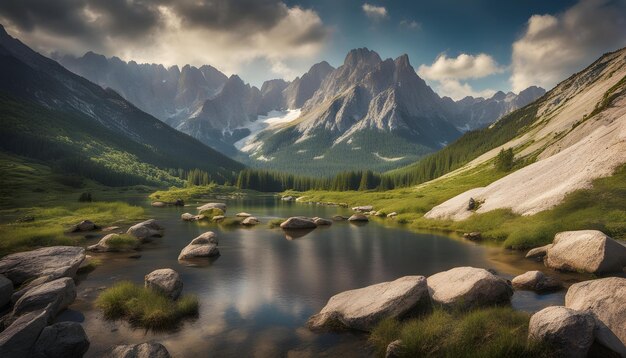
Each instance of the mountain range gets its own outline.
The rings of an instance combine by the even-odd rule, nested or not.
[[[326,62],[317,63],[306,73],[290,82],[279,80],[266,81],[259,89],[246,83],[236,75],[228,77],[211,66],[184,66],[182,70],[175,66],[167,68],[161,65],[125,62],[116,57],[108,58],[90,52],[79,58],[69,56],[57,57],[58,61],[72,71],[104,87],[111,88],[129,101],[175,128],[232,157],[256,166],[301,172],[319,173],[320,168],[326,173],[355,168],[355,161],[364,160],[371,165],[371,169],[383,170],[401,166],[441,147],[458,137],[462,132],[487,126],[506,114],[532,101],[546,92],[542,88],[532,87],[517,94],[499,92],[489,99],[468,97],[456,102],[447,97],[441,98],[416,74],[406,55],[383,61],[376,52],[363,48],[350,51],[341,67],[336,69]],[[259,116],[282,115],[273,111],[300,110],[300,116],[290,123],[270,127],[254,124]],[[267,129],[261,133],[256,133],[254,127],[258,130]],[[236,142],[243,152],[234,147]]]
[[[172,128],[156,118],[142,111],[111,89],[105,89],[69,71],[56,62],[39,54],[11,36],[0,25],[0,99],[2,103],[3,117],[0,148],[13,153],[41,160],[64,171],[98,178],[106,184],[133,184],[146,183],[162,185],[182,183],[176,173],[180,170],[186,171],[198,168],[211,173],[211,179],[221,182],[229,181],[243,166],[239,163],[204,145],[196,139]],[[146,94],[139,91],[135,95],[141,98]],[[129,79],[128,85],[138,85]],[[191,100],[192,94],[185,100]],[[184,97],[184,90],[179,98]]]

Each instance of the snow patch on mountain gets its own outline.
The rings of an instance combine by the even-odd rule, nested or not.
[[[264,130],[276,128],[283,124],[291,122],[300,116],[300,109],[291,109],[293,110],[279,111],[270,111],[267,116],[260,115],[256,121],[250,122],[244,126],[237,128],[238,129],[247,129],[251,131],[249,135],[234,143],[236,148],[244,152],[252,152],[259,148],[262,143],[256,141],[257,134]]]

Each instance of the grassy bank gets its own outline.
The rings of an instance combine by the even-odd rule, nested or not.
[[[132,325],[149,329],[161,330],[174,328],[185,318],[197,316],[198,312],[198,299],[192,295],[185,295],[174,301],[157,291],[125,281],[118,283],[102,292],[96,302],[96,306],[103,310],[106,319],[127,319]]]
[[[2,184],[0,190],[0,256],[13,252],[22,251],[44,246],[61,245],[79,245],[83,239],[83,235],[66,235],[65,231],[82,220],[88,219],[101,226],[117,225],[138,220],[144,217],[144,209],[114,200],[131,195],[145,196],[146,187],[120,188],[108,188],[78,177],[61,175],[52,171],[49,167],[15,156],[0,153],[0,170],[2,174]],[[92,193],[93,202],[78,202],[79,197],[86,192]]]
[[[394,221],[404,224],[413,229],[441,230],[455,232],[480,231],[486,239],[500,243],[509,248],[524,249],[550,243],[557,232],[569,230],[598,229],[617,239],[626,239],[626,166],[622,166],[610,177],[594,180],[592,188],[571,193],[555,208],[530,216],[517,215],[508,210],[495,210],[491,212],[475,215],[466,220],[458,222],[426,219],[422,216],[435,206],[469,189],[487,185],[505,174],[497,171],[489,164],[485,164],[470,171],[447,178],[443,178],[411,188],[380,192],[370,191],[330,192],[326,191],[292,192],[284,193],[289,195],[304,196],[303,201],[345,203],[351,206],[360,205],[373,205],[376,210],[382,210],[387,213],[396,211],[399,215]]]
[[[245,190],[239,189],[233,186],[227,186],[214,184],[210,184],[205,186],[172,187],[168,189],[156,191],[149,196],[150,199],[154,201],[162,201],[171,202],[180,199],[185,201],[196,200],[201,200],[207,197],[223,196],[225,197],[234,198],[257,194],[257,192],[250,190]]]
[[[527,342],[528,323],[530,318],[528,314],[516,311],[509,307],[499,307],[482,309],[464,313],[451,313],[437,308],[432,314],[422,318],[401,322],[389,319],[380,323],[371,334],[369,341],[375,348],[378,355],[383,357],[388,344],[398,339],[403,341],[402,356],[409,357],[461,357],[550,357],[545,348]]]

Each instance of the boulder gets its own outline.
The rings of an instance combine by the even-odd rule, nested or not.
[[[331,218],[335,221],[344,221],[348,219],[349,218],[341,215],[336,215]]]
[[[181,220],[186,221],[197,221],[198,216],[194,215],[190,213],[183,213],[181,216]]]
[[[161,292],[172,299],[177,299],[181,294],[183,287],[183,283],[178,273],[172,269],[167,268],[163,269],[160,269],[153,271],[144,277],[145,286]]]
[[[470,211],[475,210],[477,205],[475,204],[477,204],[474,198],[470,198],[468,202],[467,210]]]
[[[167,205],[167,203],[160,201],[154,201],[156,202],[152,202],[151,205],[153,207],[166,207]]]
[[[48,321],[48,313],[44,310],[31,312],[18,318],[8,327],[4,331],[0,332],[0,357],[7,358],[24,358],[30,356],[34,345]]]
[[[328,226],[332,225],[332,221],[327,219],[317,217],[312,221],[318,226]]]
[[[260,222],[256,217],[250,216],[251,217],[246,217],[241,223],[242,225],[249,226],[253,226],[259,224]]]
[[[365,205],[367,206],[361,206],[353,207],[352,209],[353,211],[362,212],[370,212],[373,210],[373,206],[369,205]]]
[[[333,296],[319,313],[311,317],[307,324],[312,329],[353,329],[363,331],[370,331],[382,320],[388,318],[401,318],[411,314],[430,311],[432,307],[427,285],[426,278],[422,276],[406,276],[393,281],[380,283],[362,288],[346,291]]]
[[[569,231],[556,234],[552,246],[548,248],[546,257],[544,261],[545,265],[551,268],[566,271],[582,271],[590,273],[597,274],[616,272],[622,272],[626,262],[626,248],[600,231],[594,230],[582,230],[580,231]]]
[[[47,276],[53,279],[64,277],[75,277],[78,268],[85,258],[85,251],[82,247],[60,246],[55,246],[8,255],[0,260],[0,273],[13,282],[14,286],[19,286],[26,282],[43,276]]]
[[[385,358],[400,358],[405,356],[406,355],[404,351],[405,349],[403,342],[400,340],[397,340],[393,341],[387,346],[385,354]]]
[[[153,237],[161,237],[164,229],[156,220],[151,219],[132,226],[127,230],[127,234],[131,235],[143,241],[147,241]]]
[[[482,239],[482,236],[480,232],[472,232],[468,233],[464,233],[463,236],[464,238],[469,240],[472,241],[478,241]]]
[[[208,203],[198,207],[196,208],[201,212],[205,210],[214,209],[214,208],[219,209],[223,212],[226,213],[227,209],[227,205],[224,203]]]
[[[170,354],[162,344],[154,342],[147,342],[147,343],[127,345],[120,345],[113,348],[106,356],[108,358],[171,358]]]
[[[428,277],[428,286],[433,302],[448,308],[460,308],[465,309],[506,303],[510,302],[513,291],[509,283],[505,280],[484,269],[469,267],[457,267],[450,270],[438,273]]]
[[[398,215],[397,212],[392,212],[386,215],[388,216],[386,217],[391,218],[396,217]]]
[[[13,294],[14,289],[13,284],[9,279],[2,275],[0,275],[0,308],[11,302],[11,297]]]
[[[525,257],[529,259],[533,259],[542,260],[547,254],[548,249],[553,246],[551,245],[553,244],[550,244],[535,248],[534,248],[528,251]]]
[[[11,315],[15,318],[23,315],[27,313],[45,309],[49,315],[48,319],[51,321],[59,313],[67,308],[76,299],[76,287],[72,278],[65,277],[42,284],[27,291],[15,304]]]
[[[241,213],[237,213],[236,216],[239,217],[246,218],[252,216],[252,215],[246,212],[239,212]]]
[[[215,233],[211,231],[208,231],[204,233],[193,239],[190,243],[190,245],[213,244],[218,245],[219,241],[219,240]]]
[[[215,234],[211,232],[207,232],[192,240],[192,242],[182,249],[179,255],[178,260],[186,260],[195,258],[212,257],[219,256],[220,254],[216,241]],[[215,239],[215,243],[211,241]]]
[[[586,357],[588,352],[594,341],[595,320],[593,316],[586,312],[580,312],[560,306],[550,306],[534,314],[530,320],[528,338],[533,341],[545,344],[552,349],[555,356],[560,357],[564,357],[581,358]]]
[[[280,224],[280,228],[289,230],[300,229],[310,229],[318,227],[313,221],[308,218],[302,217],[292,217]]]
[[[522,290],[530,290],[540,292],[552,291],[561,289],[563,286],[561,282],[557,279],[546,275],[540,271],[529,271],[521,275],[517,276],[511,281],[514,288]]]
[[[136,237],[128,235],[124,237],[124,236],[117,234],[113,233],[105,236],[96,244],[92,245],[87,248],[88,251],[97,252],[120,252],[131,251],[137,249],[140,245],[140,241]]]
[[[611,277],[607,278],[586,281],[574,284],[570,286],[565,297],[565,306],[568,308],[583,311],[590,311],[609,329],[620,339],[623,344],[626,344],[626,278]],[[600,339],[604,336],[600,334]]]
[[[98,228],[92,221],[88,220],[84,220],[79,223],[73,226],[72,227],[69,231],[72,232],[79,232],[92,231],[97,229]]]
[[[368,222],[369,220],[366,215],[360,214],[355,214],[351,216],[350,216],[348,220],[348,221],[353,222]]]
[[[32,358],[82,357],[88,349],[90,344],[89,340],[81,324],[74,322],[60,322],[44,328],[41,333],[34,346]]]

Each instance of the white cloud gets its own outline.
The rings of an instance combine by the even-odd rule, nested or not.
[[[615,50],[626,45],[626,0],[582,0],[563,13],[555,16],[549,15],[534,15],[530,18],[525,32],[522,37],[513,44],[512,61],[512,75],[510,81],[514,91],[519,91],[531,85],[538,85],[549,89],[572,74],[580,70],[591,63],[605,52]]]
[[[375,21],[379,21],[384,19],[388,17],[388,14],[386,8],[382,6],[378,6],[372,5],[368,3],[362,4],[362,8],[366,16],[371,19]]]
[[[439,55],[432,65],[420,65],[417,72],[422,77],[426,79],[433,80],[453,79],[457,80],[482,78],[493,74],[500,73],[504,71],[491,56],[483,53],[476,55],[471,55],[462,53],[455,58],[449,58],[444,54]]]
[[[415,30],[420,30],[421,28],[421,24],[418,22],[414,20],[404,20],[400,21],[400,27],[404,29]]]
[[[439,83],[435,86],[436,92],[441,96],[447,96],[455,100],[459,100],[467,96],[488,98],[492,96],[497,92],[492,89],[487,89],[478,91],[473,89],[470,84],[466,83],[461,83],[460,81],[453,79],[443,79],[437,82]]]

